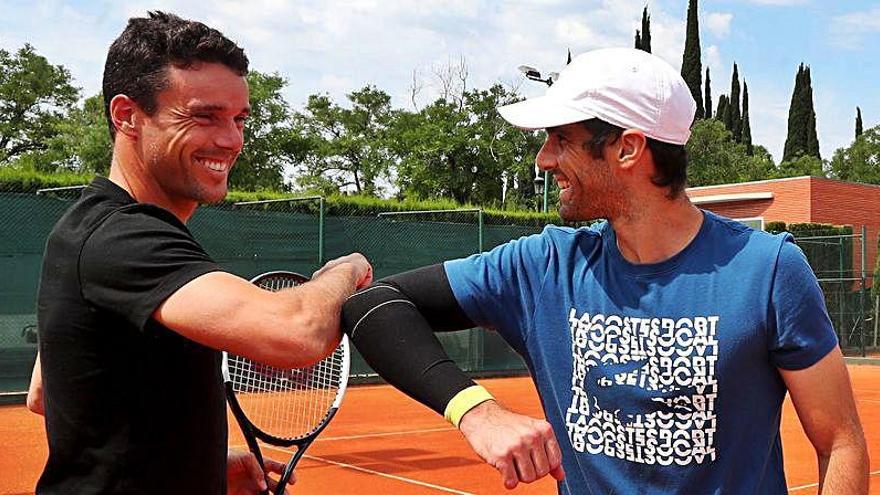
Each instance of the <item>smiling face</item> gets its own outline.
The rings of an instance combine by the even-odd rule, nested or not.
[[[168,86],[157,95],[157,110],[151,115],[144,114],[138,145],[144,170],[162,198],[177,207],[188,204],[213,203],[222,200],[226,196],[228,175],[242,149],[244,124],[249,112],[248,87],[245,79],[224,65],[216,63],[200,63],[185,69],[168,66]]]
[[[567,221],[580,221],[600,218],[613,219],[621,209],[621,193],[623,187],[614,175],[606,154],[597,159],[592,156],[585,144],[593,137],[580,122],[547,129],[547,139],[535,159],[539,169],[551,172],[560,187],[559,200],[559,216]]]

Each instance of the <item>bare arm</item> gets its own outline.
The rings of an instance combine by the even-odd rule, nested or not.
[[[868,494],[868,456],[865,438],[856,408],[848,373],[839,349],[836,348],[816,364],[806,369],[794,371],[780,370],[806,434],[816,450],[820,480],[820,493],[827,495],[843,494],[864,495]]]
[[[38,352],[32,373],[27,398],[27,408],[32,412],[42,415],[44,414],[43,389],[41,368],[40,363],[40,356]]]
[[[343,303],[357,288],[370,283],[372,275],[371,267],[363,256],[355,254],[332,261],[309,282],[300,286],[277,292],[263,290],[236,276],[221,272],[208,273],[191,281],[172,294],[154,312],[153,317],[167,327],[190,339],[212,348],[228,350],[260,362],[280,367],[301,367],[311,364],[331,353],[340,340],[339,314]]]

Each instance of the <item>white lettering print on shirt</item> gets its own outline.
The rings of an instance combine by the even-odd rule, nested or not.
[[[566,421],[570,442],[575,450],[644,464],[675,465],[699,464],[716,460],[715,447],[717,382],[715,377],[718,354],[716,332],[719,316],[700,316],[680,319],[623,317],[617,315],[581,314],[573,307],[568,316],[572,338],[573,373],[572,378],[572,401],[567,411]]]

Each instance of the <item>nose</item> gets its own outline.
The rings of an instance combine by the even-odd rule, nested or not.
[[[558,145],[552,135],[548,135],[548,136],[543,144],[536,157],[536,166],[543,171],[547,171],[556,168],[558,153]]]
[[[214,141],[216,146],[223,149],[239,152],[243,146],[243,130],[234,119],[230,119],[227,123],[217,130]]]

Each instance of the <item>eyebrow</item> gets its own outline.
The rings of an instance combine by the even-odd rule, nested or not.
[[[219,112],[226,111],[228,107],[224,105],[216,104],[205,104],[197,103],[188,107],[191,112]],[[251,106],[249,105],[241,109],[240,113],[250,114],[251,110]]]

